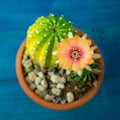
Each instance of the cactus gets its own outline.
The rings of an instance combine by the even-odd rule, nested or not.
[[[47,67],[56,67],[58,63],[58,59],[56,55],[56,44],[57,42],[61,42],[62,40],[63,39],[68,37],[68,32],[72,32],[74,36],[75,35],[77,34],[76,30],[74,29],[71,22],[70,21],[68,22],[65,20],[63,15],[59,16],[60,17],[55,17],[54,14],[51,14],[47,17],[43,17],[43,16],[38,18],[33,25],[30,26],[27,32],[26,53],[28,57],[29,55],[30,57],[34,63],[36,63],[40,65],[40,67],[46,68]]]

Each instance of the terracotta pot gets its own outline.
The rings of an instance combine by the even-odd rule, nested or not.
[[[98,83],[96,87],[92,87],[84,96],[77,100],[73,102],[64,104],[58,104],[51,102],[49,102],[41,98],[34,93],[29,87],[29,86],[26,81],[23,73],[22,63],[21,63],[23,55],[24,50],[25,48],[26,40],[24,40],[19,49],[16,57],[16,71],[18,79],[19,82],[25,93],[34,101],[40,105],[41,105],[48,108],[56,110],[66,110],[71,109],[82,106],[83,105],[89,101],[95,96],[99,89],[102,83],[104,75],[104,64],[102,56],[99,60],[100,67],[102,72],[99,74],[98,79],[97,78]],[[82,36],[84,33],[81,31],[77,29],[80,36]],[[101,54],[100,50],[98,49],[96,49],[96,51],[97,53]],[[95,45],[95,43],[89,36],[88,39],[89,37],[92,41],[92,44]]]

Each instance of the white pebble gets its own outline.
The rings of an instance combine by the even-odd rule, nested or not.
[[[74,96],[72,92],[67,92],[66,96],[68,103],[75,101],[74,100]]]
[[[53,99],[52,102],[57,103],[61,101],[61,97],[57,97]]]
[[[53,99],[52,102],[56,103],[60,102],[56,99]]]
[[[41,96],[44,98],[47,93],[46,89],[45,91],[42,92]]]
[[[59,96],[61,94],[61,90],[57,88],[52,88],[52,90],[51,90],[54,95]]]
[[[54,99],[54,95],[46,94],[44,97],[45,100],[52,101]]]
[[[64,74],[64,70],[62,68],[59,72],[60,75],[63,75]]]
[[[66,88],[64,87],[66,86],[62,83],[58,83],[56,87],[62,89]]]
[[[74,86],[74,89],[77,90],[79,88],[76,86]]]
[[[25,68],[28,68],[32,66],[32,63],[30,59],[26,60],[23,59],[22,63]]]
[[[63,77],[62,76],[59,80],[60,83],[66,83],[66,79]]]
[[[37,87],[40,91],[41,92],[45,91],[45,89],[42,85],[38,85]]]
[[[23,65],[28,58],[27,57],[27,56],[23,56],[22,63]]]
[[[57,75],[52,75],[51,77],[51,81],[54,83],[58,83],[59,81],[59,76]]]
[[[52,87],[55,88],[56,86],[56,84],[50,84],[51,89]]]
[[[41,93],[39,89],[36,89],[35,92],[37,95],[41,96]]]
[[[97,85],[97,81],[96,79],[93,83],[93,86],[96,87]]]
[[[28,78],[30,77],[26,76],[25,79],[27,82],[27,83],[31,84],[33,82]]]
[[[66,102],[65,98],[64,100],[61,100],[61,104],[65,104]]]
[[[67,76],[67,81],[71,81],[71,80],[70,76]]]
[[[39,72],[37,73],[40,78],[44,79],[45,77],[43,73],[44,72]]]
[[[31,72],[28,74],[29,80],[33,81],[31,82],[35,81],[36,77],[37,77],[35,73],[34,72]]]
[[[68,76],[70,73],[70,71],[67,70],[66,73]]]
[[[33,90],[36,88],[36,85],[32,83],[30,85],[30,89]]]
[[[54,72],[48,72],[48,76],[49,74],[50,76],[54,75]]]
[[[39,78],[38,76],[35,80],[35,84],[38,85],[40,84],[41,80],[40,76]]]
[[[94,59],[98,59],[102,57],[101,56],[100,54],[95,53],[93,57]]]
[[[82,91],[85,91],[87,89],[83,88],[82,87]]]
[[[46,80],[42,80],[41,83],[41,85],[45,88],[49,87],[48,86],[48,84]]]
[[[33,71],[37,76],[38,72],[35,68]]]

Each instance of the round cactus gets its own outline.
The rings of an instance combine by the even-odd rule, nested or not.
[[[56,49],[56,44],[57,42],[61,42],[62,40],[63,39],[68,37],[68,32],[72,32],[74,36],[77,33],[73,27],[71,22],[70,21],[68,22],[65,20],[63,15],[59,16],[60,17],[55,17],[54,14],[51,14],[47,17],[43,17],[43,16],[38,18],[33,25],[30,26],[27,33],[26,51],[26,53],[29,57],[30,56],[33,62],[39,64],[41,68],[42,67],[55,67],[58,63],[58,59],[56,55],[57,54]]]

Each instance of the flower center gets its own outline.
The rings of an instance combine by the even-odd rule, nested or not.
[[[71,53],[71,57],[75,59],[81,58],[80,57],[80,52],[78,51],[74,51]]]
[[[71,49],[69,52],[69,57],[73,60],[80,60],[82,54],[81,50],[77,49]]]

